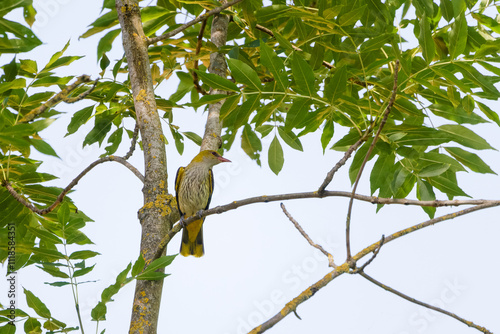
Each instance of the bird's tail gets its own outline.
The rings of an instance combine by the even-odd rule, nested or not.
[[[202,227],[203,219],[194,221],[187,226],[183,228],[182,238],[180,252],[181,255],[186,256],[192,255],[196,257],[200,257],[204,255],[203,236]]]

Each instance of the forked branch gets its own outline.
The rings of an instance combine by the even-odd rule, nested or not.
[[[164,34],[154,38],[148,39],[148,44],[154,44],[158,42],[174,36],[192,26],[204,20],[213,15],[217,14],[230,7],[244,0],[234,0],[229,2],[228,2],[219,7],[213,9],[205,13],[173,30]]]
[[[334,279],[350,271],[350,263],[347,261],[325,275],[322,279],[313,284],[284,306],[277,314],[259,326],[255,327],[249,334],[255,334],[262,333],[276,324],[283,319],[289,314],[295,311],[300,304],[306,301],[322,288],[324,287]],[[500,205],[500,203],[496,204],[488,203],[490,204],[482,204],[453,213],[445,215],[429,220],[394,233],[383,239],[384,244],[388,243],[405,235],[441,222],[448,220],[476,211],[490,207]],[[380,248],[382,241],[381,240],[365,248],[352,257],[352,260],[356,261],[373,252]],[[475,325],[471,322],[465,321],[467,325],[475,328],[485,333],[492,333],[483,327]]]

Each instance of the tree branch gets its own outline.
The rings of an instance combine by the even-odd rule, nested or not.
[[[198,56],[200,52],[203,40],[204,31],[206,26],[207,20],[208,19],[206,19],[202,21],[202,22],[198,36],[196,49],[195,56]],[[192,71],[193,78],[193,82],[196,89],[200,94],[205,95],[208,93],[201,87],[199,83],[199,79],[197,74],[196,71]],[[194,64],[194,69],[198,71],[198,59],[195,59]]]
[[[253,334],[262,333],[273,326],[295,310],[302,303],[310,298],[319,290],[336,278],[345,273],[348,273],[350,269],[350,263],[346,260],[342,265],[338,266],[332,271],[327,274],[321,279],[305,290],[282,308],[278,313],[261,325],[254,328],[249,334]],[[408,234],[443,221],[455,218],[459,216],[490,207],[500,205],[500,201],[499,203],[491,203],[478,205],[473,207],[450,214],[435,218],[394,233],[387,237],[383,240],[384,244]],[[380,249],[380,245],[382,244],[382,240],[381,240],[367,247],[351,258],[355,261],[357,261],[370,253]],[[484,328],[478,326],[477,328]]]
[[[46,208],[40,209],[35,206],[27,201],[14,189],[9,181],[5,180],[2,182],[2,186],[4,186],[13,197],[19,202],[32,211],[38,214],[43,215],[49,213],[55,209],[59,203],[61,203],[66,195],[73,187],[77,185],[81,178],[86,175],[89,171],[99,164],[110,161],[115,161],[120,163],[126,167],[130,170],[144,183],[144,178],[140,172],[133,166],[122,157],[112,156],[107,156],[97,160],[92,163],[86,168],[74,179],[66,186],[56,199],[53,204]]]
[[[202,21],[213,15],[218,14],[224,10],[244,0],[234,0],[229,2],[228,2],[219,7],[213,9],[184,24],[177,28],[160,36],[146,40],[149,45],[150,45],[171,37],[172,37],[190,27],[193,25]]]
[[[95,81],[94,79],[94,84],[88,89],[84,92],[75,97],[69,98],[68,97],[64,97],[63,100],[65,103],[74,103],[84,99],[85,98],[94,90],[99,80],[99,78],[98,77]]]
[[[224,212],[236,209],[243,206],[258,203],[264,203],[296,199],[324,198],[325,197],[344,197],[351,198],[352,192],[336,191],[324,191],[321,195],[316,191],[312,192],[292,193],[267,196],[265,195],[243,199],[202,211],[200,216],[204,217],[215,214],[220,214]],[[446,200],[424,201],[402,199],[382,198],[378,197],[355,194],[354,198],[361,201],[377,204],[392,205],[390,204],[438,207],[470,205],[484,205],[491,207],[500,205],[500,200],[473,200],[469,199],[465,200]],[[165,236],[161,241],[157,253],[158,257],[161,252],[175,235],[181,230],[180,224],[176,224]],[[184,220],[184,224],[188,225],[199,218],[195,217],[190,217]],[[368,252],[375,252],[375,247]],[[354,258],[355,261],[359,260]]]
[[[308,241],[310,245],[316,248],[322,252],[328,259],[330,267],[334,268],[336,267],[333,256],[328,252],[320,245],[313,242],[312,240],[302,228],[300,225],[291,215],[286,209],[285,205],[283,203],[279,203],[284,213],[287,217],[294,225],[304,238]]]
[[[394,103],[396,97],[398,82],[399,64],[399,60],[396,60],[394,71],[394,82],[393,87],[392,94],[385,111],[381,122],[371,144],[358,172],[354,185],[348,207],[348,211],[346,219],[346,241],[347,261],[351,261],[350,236],[350,226],[353,203],[354,199],[354,195],[356,191],[361,176],[365,166],[370,156],[382,130],[387,120],[389,114]]]
[[[128,160],[132,155],[135,149],[136,144],[138,136],[139,130],[138,122],[137,124],[136,122],[133,134],[130,148],[126,155],[123,158],[123,159]],[[144,182],[143,178],[142,181]]]
[[[42,113],[56,105],[59,102],[65,99],[70,92],[77,88],[80,84],[92,81],[91,80],[89,75],[80,75],[75,82],[69,85],[63,89],[53,97],[43,104],[36,108],[31,111],[25,115],[23,117],[18,123],[25,123],[31,121]]]
[[[455,314],[440,308],[420,301],[404,294],[380,282],[363,272],[359,272],[359,276],[360,275],[372,283],[380,287],[385,290],[390,292],[404,299],[416,304],[427,308],[441,313],[451,317],[465,324],[470,327],[474,328],[484,333],[492,334],[493,333],[483,327],[476,325],[472,321],[468,321],[463,318],[458,316]]]
[[[222,100],[217,102],[213,103],[208,106],[208,111],[207,120],[201,146],[199,151],[208,150],[217,150],[222,146],[221,133],[222,129],[220,119],[220,110],[225,100]],[[211,40],[220,50],[226,43],[229,20],[227,16],[216,13],[213,18],[211,29]],[[220,52],[213,52],[210,56],[210,65],[208,69],[209,72],[225,78],[227,74],[227,66],[225,56],[225,54]],[[219,94],[227,94],[226,91],[211,88],[209,92],[210,95]],[[232,3],[236,3],[234,0]],[[229,3],[224,4],[228,5]]]

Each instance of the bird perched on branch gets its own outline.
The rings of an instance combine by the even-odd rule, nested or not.
[[[213,191],[214,187],[212,167],[222,162],[231,162],[215,151],[209,150],[204,150],[194,157],[188,166],[179,168],[177,172],[175,184],[177,206],[181,216],[180,224],[183,224],[184,219],[196,215],[200,216],[201,211],[208,209]],[[184,256],[192,255],[196,257],[201,257],[204,253],[202,226],[204,217],[190,223],[189,225],[183,227],[182,239],[181,243],[180,254]]]

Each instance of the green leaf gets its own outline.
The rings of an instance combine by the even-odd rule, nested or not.
[[[285,100],[286,96],[284,95],[278,95],[274,101],[265,105],[261,108],[259,108],[255,111],[257,112],[256,116],[252,119],[252,123],[255,123],[256,127],[260,126],[270,118],[273,113],[279,109],[282,105],[282,102]]]
[[[458,186],[455,173],[449,170],[441,175],[433,177],[427,178],[427,181],[434,187],[438,189],[442,192],[446,194],[451,198],[455,196],[463,196],[470,197]]]
[[[101,300],[92,310],[91,313],[91,319],[94,321],[102,321],[106,320],[107,307],[106,306]]]
[[[142,280],[156,280],[161,279],[168,276],[170,274],[165,274],[161,272],[157,272],[156,270],[164,268],[169,265],[170,265],[177,255],[170,255],[168,256],[163,256],[155,260],[149,265],[145,268],[143,272],[136,277],[137,279]]]
[[[42,327],[41,323],[35,318],[29,317],[24,324],[24,329],[25,333],[35,334],[39,333],[41,334],[42,332]]]
[[[467,22],[465,17],[465,13],[461,13],[455,20],[451,26],[451,30],[449,32],[449,50],[451,59],[455,59],[464,52],[467,43],[467,39],[468,31]]]
[[[27,59],[21,59],[20,62],[20,69],[25,71],[31,74],[36,74],[38,71],[37,64],[35,60]]]
[[[38,139],[30,138],[30,141],[34,148],[41,153],[59,158],[59,157],[55,151],[49,144],[44,141],[40,139]]]
[[[59,223],[63,226],[69,221],[70,215],[70,210],[68,202],[64,201],[59,207],[57,211],[57,215]]]
[[[144,268],[145,264],[145,260],[143,255],[141,253],[138,258],[132,267],[132,270],[131,275],[134,277],[141,273],[141,272]]]
[[[356,22],[362,18],[367,7],[367,5],[362,5],[364,6],[355,6],[353,7],[354,9],[348,12],[341,15],[338,19],[339,25],[342,26],[347,26],[355,24]]]
[[[52,244],[62,244],[62,240],[52,233],[47,231],[40,228],[36,228],[29,226],[28,227],[29,231],[35,236],[42,240],[50,242]]]
[[[451,0],[440,0],[440,6],[442,15],[445,19],[445,20],[449,22],[453,19],[454,15],[453,10],[453,6]]]
[[[457,160],[464,165],[470,169],[475,172],[481,173],[485,173],[496,174],[479,156],[473,153],[469,152],[457,147],[445,147],[445,150],[453,156]]]
[[[241,138],[241,147],[250,158],[257,161],[257,163],[260,167],[260,151],[262,151],[262,146],[261,142],[259,138],[252,129],[250,125],[246,124],[244,127]]]
[[[237,94],[227,97],[221,108],[220,114],[220,118],[223,120],[225,118],[237,107],[242,95],[238,94]]]
[[[476,114],[471,112],[467,112],[462,106],[453,107],[453,105],[441,104],[433,104],[428,107],[435,115],[451,120],[460,124],[466,123],[471,124],[486,123],[484,122],[488,122]],[[466,104],[470,109],[470,99],[464,98]]]
[[[228,91],[239,92],[239,89],[236,84],[229,80],[218,75],[197,70],[194,70],[204,83],[213,88],[225,91]]]
[[[323,64],[324,57],[325,53],[325,47],[321,44],[317,42],[316,42],[313,48],[309,62],[309,63],[313,70],[318,70]]]
[[[495,112],[486,105],[480,102],[476,101],[475,101],[477,104],[479,108],[489,119],[493,121],[498,125],[500,126],[500,119],[497,113]]]
[[[175,103],[179,101],[188,93],[194,88],[193,78],[192,77],[189,73],[181,72],[177,71],[176,74],[178,77],[180,81],[176,92],[171,95],[169,99],[170,101]]]
[[[70,282],[58,281],[59,282],[54,282],[50,283],[46,282],[43,284],[48,284],[48,285],[56,287],[60,287],[72,284]]]
[[[417,199],[421,201],[433,201],[436,199],[432,186],[427,182],[423,180],[419,179],[417,179]],[[436,207],[427,206],[423,206],[422,209],[428,214],[431,219],[434,218],[435,213],[436,211]]]
[[[36,266],[49,274],[54,277],[63,278],[69,278],[69,275],[66,273],[61,271],[58,267],[49,265],[48,264],[44,264],[42,267],[38,266]]]
[[[94,109],[94,106],[90,106],[82,109],[74,113],[69,124],[67,128],[67,133],[65,136],[72,134],[78,130],[82,125],[86,123],[91,116]]]
[[[59,58],[53,62],[49,62],[45,67],[40,73],[46,73],[51,71],[59,67],[66,66],[79,59],[83,57],[84,56],[65,56]]]
[[[182,134],[199,146],[201,146],[202,140],[202,138],[197,134],[196,133],[187,131],[188,132],[182,132]]]
[[[260,40],[261,56],[260,60],[265,67],[271,72],[276,83],[278,91],[284,91],[288,87],[289,83],[285,68],[283,62],[281,58],[277,56],[273,49],[266,44]]]
[[[419,21],[420,27],[420,33],[418,37],[419,43],[422,49],[422,54],[427,63],[429,63],[433,60],[435,53],[435,46],[432,34],[430,23],[425,13],[422,17]]]
[[[334,121],[330,120],[327,119],[325,123],[321,137],[321,142],[323,150],[323,155],[325,152],[326,148],[333,137],[334,131]]]
[[[23,88],[26,86],[26,81],[24,78],[20,78],[9,82],[1,83],[0,84],[0,94],[12,89],[16,89]]]
[[[237,82],[246,85],[247,90],[261,91],[262,87],[261,88],[261,83],[258,75],[250,66],[243,62],[239,60],[235,59],[228,59],[228,65],[230,69],[231,73],[233,77]]]
[[[110,135],[107,142],[111,144],[106,147],[105,146],[106,153],[107,155],[111,155],[115,153],[119,146],[122,140],[123,134],[123,129],[124,128],[120,127]]]
[[[268,162],[269,166],[273,172],[277,175],[279,174],[279,173],[282,169],[284,163],[284,159],[282,147],[276,135],[275,136],[270,145],[268,153]]]
[[[303,151],[303,148],[299,138],[298,139],[297,135],[290,130],[285,130],[284,126],[280,126],[279,128],[278,126],[278,132],[281,138],[292,148],[296,150]]]
[[[486,140],[476,134],[471,130],[463,126],[450,124],[451,125],[443,125],[437,128],[449,135],[450,140],[454,141],[464,146],[479,150],[488,149],[494,149]]]
[[[79,277],[84,275],[90,272],[95,267],[95,263],[93,266],[84,268],[79,270],[76,270],[73,275],[73,277]]]
[[[287,113],[285,123],[285,127],[288,131],[298,126],[306,117],[308,113],[309,108],[312,102],[312,99],[304,98],[300,97],[295,99],[290,109]]]
[[[477,20],[478,22],[479,23],[489,28],[495,32],[500,34],[500,25],[497,21],[490,17],[482,14],[472,12],[471,14],[473,18]]]
[[[390,187],[391,179],[389,176],[394,169],[395,155],[393,154],[381,154],[378,158],[374,165],[370,174],[370,187],[371,195],[373,195],[377,189],[387,188]]]
[[[34,81],[31,85],[31,87],[49,87],[54,85],[58,85],[62,86],[67,85],[69,81],[74,78],[71,76],[64,77],[50,76],[46,76]]]
[[[24,288],[23,289],[26,296],[26,300],[29,307],[33,309],[40,317],[45,318],[50,318],[51,314],[49,310],[43,302],[30,291]]]
[[[491,81],[482,74],[475,68],[470,64],[462,62],[456,62],[454,64],[458,70],[462,73],[464,77],[470,80],[480,86],[484,91],[484,93],[489,93],[492,98],[499,98],[500,94]]]
[[[342,66],[341,68],[337,69],[334,75],[326,85],[325,84],[324,97],[330,102],[328,103],[333,104],[337,98],[341,96],[346,90],[347,82],[347,73],[346,66]]]
[[[112,124],[112,118],[114,118],[114,115],[110,116],[105,116],[102,114],[98,114],[95,118],[94,128],[88,133],[83,142],[83,146],[90,145],[97,142],[101,145],[108,132],[110,131]]]
[[[82,260],[94,257],[98,255],[102,255],[100,253],[88,250],[85,250],[81,251],[76,251],[71,254],[70,253],[69,259],[75,260],[76,259],[82,259]]]
[[[392,183],[392,187],[394,198],[406,198],[413,188],[417,179],[416,177],[405,168],[401,167],[395,173],[394,178]]]
[[[300,54],[294,53],[291,61],[291,65],[293,77],[295,82],[294,89],[298,92],[307,96],[312,97],[317,95],[314,84],[315,84],[315,80],[314,73],[312,69],[308,63],[304,60]]]
[[[234,127],[237,128],[247,123],[249,117],[253,111],[255,111],[260,104],[260,94],[255,94],[257,95],[252,95],[248,96],[247,100],[237,109],[233,113],[235,118],[234,123]]]
[[[423,178],[426,177],[431,177],[440,175],[447,171],[450,167],[450,165],[448,164],[443,164],[438,163],[434,164],[431,164],[423,168],[418,174],[418,176]]]

